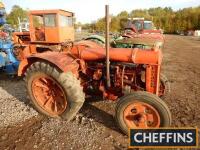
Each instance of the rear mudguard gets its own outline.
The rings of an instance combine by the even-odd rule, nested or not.
[[[59,68],[62,72],[66,72],[70,71],[76,74],[78,74],[77,70],[78,72],[79,65],[76,58],[75,58],[71,55],[67,53],[51,52],[47,52],[43,53],[40,53],[34,54],[29,57],[28,57],[20,62],[18,70],[18,76],[23,76],[26,71],[27,68],[33,63],[37,61],[43,61],[48,62],[53,65],[54,65]]]

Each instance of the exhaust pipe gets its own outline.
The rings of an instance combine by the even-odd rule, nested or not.
[[[106,43],[105,41],[106,55],[106,72],[107,84],[107,88],[109,88],[111,86],[110,81],[110,65],[109,50],[110,45],[109,40],[109,26],[110,22],[109,11],[109,5],[105,5],[105,18],[106,26],[105,24],[106,31],[105,29],[106,33],[105,35]]]

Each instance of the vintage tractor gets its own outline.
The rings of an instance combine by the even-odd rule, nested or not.
[[[160,49],[162,49],[164,42],[164,36],[161,32],[161,30],[159,30],[155,29],[153,22],[151,21],[144,20],[144,18],[133,18],[127,22],[127,24],[124,30],[124,32],[121,36],[114,40],[113,44],[112,42],[113,47],[133,48],[137,48],[148,49],[152,48],[155,44],[158,46],[160,46]]]
[[[164,42],[164,36],[160,30],[155,29],[153,22],[151,21],[144,20],[144,18],[131,18],[133,19],[129,19],[124,29],[123,33],[121,35],[111,39],[111,47],[118,48],[132,48],[151,49],[155,44],[160,46],[162,49]],[[85,40],[90,40],[100,44],[105,44],[105,38],[99,35],[92,35],[90,36],[85,38]]]
[[[29,16],[30,22],[30,32],[19,33],[15,33],[14,40],[16,42],[14,51],[18,59],[21,60],[18,71],[18,76],[25,76],[25,80],[28,93],[35,109],[44,114],[51,117],[59,117],[68,121],[73,118],[82,106],[85,100],[85,94],[94,96],[99,95],[105,99],[114,100],[117,104],[115,117],[118,124],[122,131],[126,134],[128,133],[128,128],[154,128],[170,126],[171,120],[170,110],[165,103],[159,96],[164,94],[160,81],[160,74],[162,58],[162,52],[156,44],[151,50],[147,50],[136,48],[113,48],[109,47],[108,35],[106,39],[107,46],[103,47],[95,42],[86,40],[75,42],[71,42],[74,40],[73,21],[73,13],[62,10],[45,10],[41,11],[31,11]],[[107,27],[107,35],[109,33]],[[108,20],[107,25],[108,28]]]

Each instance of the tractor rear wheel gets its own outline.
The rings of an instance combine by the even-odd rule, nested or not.
[[[48,116],[53,117],[60,117],[68,121],[72,119],[83,105],[85,98],[82,87],[81,88],[80,83],[77,79],[73,74],[72,72],[63,73],[56,67],[46,62],[35,62],[28,68],[25,74],[25,78],[27,89],[29,95],[34,108],[38,111]]]
[[[166,127],[170,126],[171,122],[171,114],[169,109],[165,102],[155,95],[147,92],[142,92],[138,91],[140,92],[135,92],[122,97],[120,99],[117,104],[115,117],[118,124],[121,130],[126,134],[128,134],[128,129],[131,128],[151,128]]]

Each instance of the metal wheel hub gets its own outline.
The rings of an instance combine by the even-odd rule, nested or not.
[[[50,77],[46,75],[41,75],[33,79],[32,84],[32,92],[35,99],[38,105],[44,110],[49,113],[53,115],[58,115],[62,114],[65,110],[67,106],[67,101],[66,96],[62,88],[58,83],[57,81]]]
[[[124,120],[126,124],[129,128],[148,128],[159,127],[160,125],[160,116],[157,110],[152,106],[146,103],[142,102],[136,102],[128,105],[125,109],[123,114],[124,118]]]

